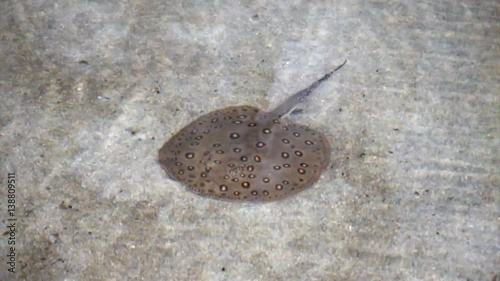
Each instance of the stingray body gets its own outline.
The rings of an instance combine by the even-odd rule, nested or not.
[[[170,177],[185,184],[190,190],[200,195],[221,199],[236,201],[272,201],[295,194],[313,185],[329,164],[331,151],[330,145],[324,134],[308,127],[288,121],[284,116],[293,111],[297,105],[305,101],[310,94],[324,81],[346,63],[344,63],[325,75],[307,88],[295,94],[269,113],[252,106],[238,106],[228,107],[205,114],[186,126],[165,143],[159,152],[159,162]]]

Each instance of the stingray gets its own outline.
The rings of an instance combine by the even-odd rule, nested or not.
[[[286,118],[288,114],[299,111],[295,107],[307,100],[308,96],[323,82],[344,65],[346,61],[306,88],[293,95],[271,111],[267,112],[253,106],[231,106],[205,114],[183,128],[162,146],[159,152],[159,161],[166,173],[173,179],[186,185],[190,191],[203,196],[232,201],[272,201],[284,198],[297,193],[310,187],[319,179],[321,174],[329,165],[331,150],[330,145],[324,134],[307,126],[294,123]]]

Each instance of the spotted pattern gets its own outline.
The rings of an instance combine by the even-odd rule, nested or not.
[[[231,107],[210,113],[201,117],[183,129],[163,146],[159,153],[160,163],[171,177],[186,184],[190,190],[201,195],[228,200],[255,201],[272,201],[294,194],[309,187],[318,180],[322,171],[327,167],[330,157],[330,146],[323,134],[304,126],[288,122],[286,128],[272,119],[260,118],[261,111],[254,106]]]
[[[186,126],[163,145],[159,152],[159,162],[170,177],[185,184],[189,190],[204,196],[235,201],[272,201],[295,194],[313,185],[329,164],[331,149],[326,137],[321,133],[306,126],[291,122],[282,117],[306,98],[305,91],[301,91],[290,98],[271,112],[264,112],[255,107],[249,106],[228,107],[205,114]],[[328,77],[326,76],[308,88],[313,89]]]

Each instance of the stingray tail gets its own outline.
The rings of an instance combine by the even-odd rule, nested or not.
[[[328,79],[331,75],[342,67],[346,64],[347,60],[342,63],[342,64],[338,66],[332,71],[326,74],[308,87],[298,92],[286,100],[281,104],[271,111],[270,116],[276,116],[280,118],[290,113],[295,109],[297,105],[306,101],[308,96],[321,84]]]

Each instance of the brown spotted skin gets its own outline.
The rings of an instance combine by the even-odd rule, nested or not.
[[[297,103],[303,102],[312,90],[306,91],[309,87],[293,96],[271,112],[263,112],[252,106],[241,106],[229,107],[211,112],[200,117],[182,129],[162,146],[159,152],[159,162],[170,177],[187,185],[190,190],[200,195],[234,201],[273,201],[295,194],[313,185],[329,164],[331,151],[329,143],[323,134],[308,127],[290,122],[281,117],[294,109]]]

